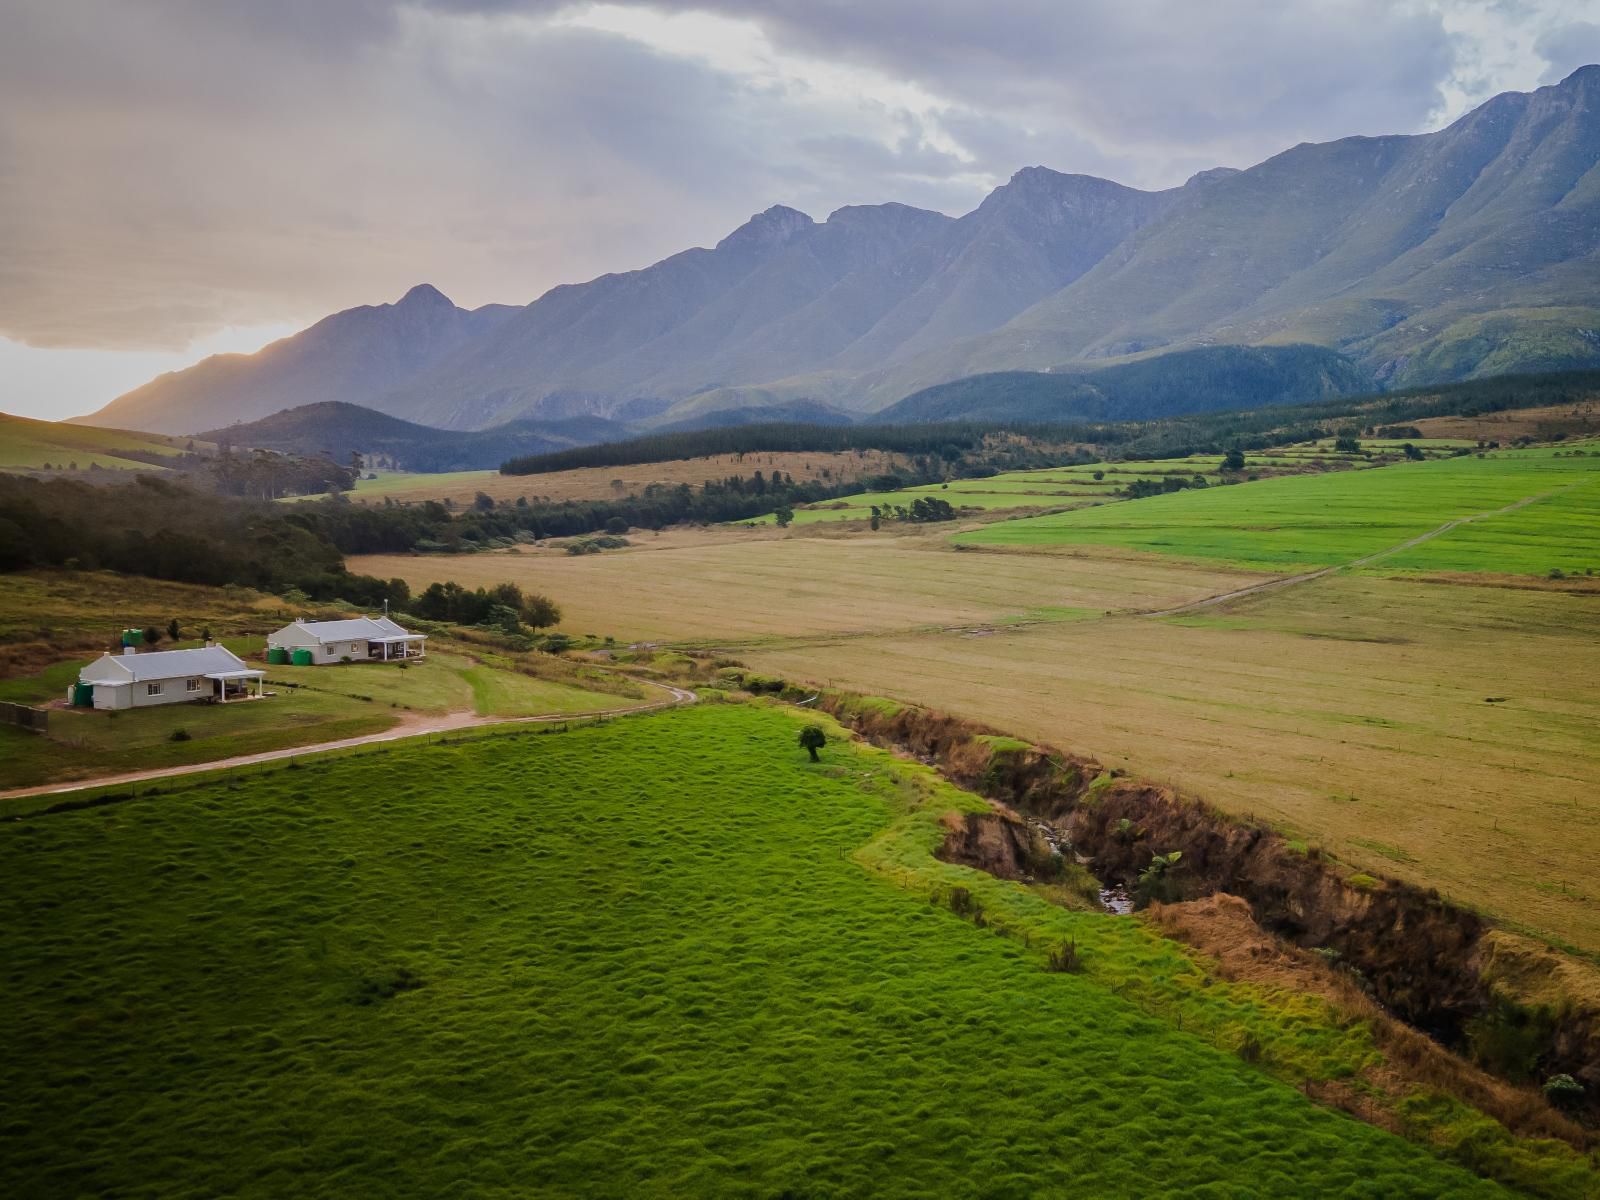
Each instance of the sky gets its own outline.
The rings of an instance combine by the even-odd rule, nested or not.
[[[643,266],[691,245],[711,245],[754,213],[781,202],[821,218],[841,205],[895,200],[960,215],[1024,165],[1100,175],[1137,187],[1168,187],[1209,166],[1247,166],[1302,141],[1437,129],[1496,93],[1550,84],[1600,56],[1600,20],[1592,0],[672,0],[646,4],[491,0],[0,0],[0,411],[54,419],[89,412],[154,376],[220,351],[252,351],[337,309],[398,299],[413,283],[431,282],[460,304],[527,303],[553,285]]]

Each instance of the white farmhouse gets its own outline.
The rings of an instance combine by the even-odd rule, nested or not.
[[[223,646],[212,644],[199,648],[141,653],[129,648],[120,655],[106,654],[81,669],[78,683],[92,686],[92,705],[98,709],[126,709],[203,700],[223,702],[261,698],[264,671],[252,668]],[[250,690],[252,680],[256,686],[253,695]]]
[[[300,619],[269,635],[267,641],[269,650],[281,650],[292,656],[295,650],[309,652],[311,664],[418,659],[425,657],[426,635],[410,633],[387,616],[311,622]]]

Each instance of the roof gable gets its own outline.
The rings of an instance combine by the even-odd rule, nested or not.
[[[374,618],[363,617],[342,620],[310,622],[298,621],[278,631],[280,635],[296,629],[321,643],[366,639],[374,639],[407,635],[407,631],[388,617]]]
[[[110,671],[108,664],[123,671],[127,679],[136,682],[198,676],[220,672],[236,671],[246,667],[244,661],[223,646],[215,645],[188,649],[102,657],[84,668],[79,677],[91,682],[106,682]]]

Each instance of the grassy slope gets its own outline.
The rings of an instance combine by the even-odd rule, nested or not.
[[[1488,1196],[1500,1191],[1396,1138],[1309,1104],[1297,1091],[1154,1015],[1148,1006],[1168,995],[1193,1030],[1252,1031],[1311,1077],[1347,1073],[1364,1040],[1234,985],[1203,986],[1191,959],[1131,921],[1055,910],[1018,887],[927,860],[938,810],[972,803],[879,752],[832,750],[819,768],[804,763],[789,713],[718,706],[546,737],[404,749],[0,827],[0,873],[19,884],[0,898],[0,930],[16,1052],[0,1058],[11,1114],[0,1185],[13,1194],[434,1195],[463,1192],[617,1195],[823,1194]],[[922,902],[919,881],[968,880],[998,922],[1082,935],[1089,976],[1047,974],[1039,953]],[[1506,1146],[1480,1127],[1471,1152],[1511,1170],[1538,1170],[1539,1151]],[[1554,1194],[1579,1195],[1584,1175],[1556,1153],[1542,1173]]]
[[[0,470],[39,469],[47,462],[59,468],[74,462],[85,471],[91,464],[110,469],[148,470],[159,469],[150,464],[120,456],[119,451],[128,450],[168,457],[182,454],[190,439],[51,422],[0,414]],[[200,449],[210,449],[209,444],[195,443]]]
[[[1072,544],[1115,546],[1264,568],[1291,569],[1333,565],[1392,546],[1453,520],[1495,510],[1523,499],[1574,487],[1586,495],[1600,486],[1600,454],[1573,458],[1568,450],[1540,449],[1395,465],[1380,470],[1286,477],[1002,523],[957,536],[965,544],[1036,546]],[[1477,560],[1478,571],[1581,570],[1600,566],[1593,543],[1584,538],[1549,545],[1549,552],[1535,564],[1526,552]],[[1518,528],[1536,533],[1547,519],[1564,522],[1564,510],[1540,505],[1517,513]],[[1403,559],[1385,560],[1385,568],[1401,566]]]

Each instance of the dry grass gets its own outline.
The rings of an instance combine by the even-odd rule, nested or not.
[[[1130,617],[996,629],[992,634],[925,633],[743,650],[741,656],[757,671],[929,704],[1165,781],[1233,812],[1257,814],[1365,869],[1429,886],[1545,935],[1600,952],[1600,907],[1592,868],[1600,847],[1600,700],[1589,682],[1600,677],[1600,611],[1586,598],[1536,592],[1440,586],[1366,577],[1335,577],[1239,603],[1222,612],[1169,621]]]
[[[501,502],[518,499],[586,500],[613,498],[640,491],[652,483],[675,486],[684,482],[698,488],[707,480],[738,474],[747,478],[754,472],[791,474],[796,481],[830,478],[834,482],[885,473],[907,461],[903,456],[880,451],[799,453],[779,452],[733,454],[637,465],[579,469],[536,475],[501,475],[497,472],[458,472],[443,476],[412,475],[383,477],[358,489],[351,499],[381,503],[385,496],[399,502],[448,499],[458,505],[470,504],[480,490]]]
[[[1498,441],[1504,446],[1520,437],[1544,438],[1555,432],[1594,434],[1600,431],[1600,402],[1590,399],[1576,403],[1467,416],[1455,415],[1421,419],[1412,423],[1428,438],[1438,438]]]
[[[1150,560],[1124,564],[1114,573],[1083,557],[956,552],[936,536],[772,537],[735,530],[712,530],[656,550],[657,540],[645,535],[634,548],[580,557],[543,553],[458,556],[364,556],[350,559],[350,570],[406,579],[414,591],[432,581],[452,579],[471,587],[508,580],[549,595],[562,606],[564,630],[638,640],[748,644],[779,638],[924,630],[1029,620],[1073,620],[1112,610],[1155,608],[1220,592],[1259,577]]]

